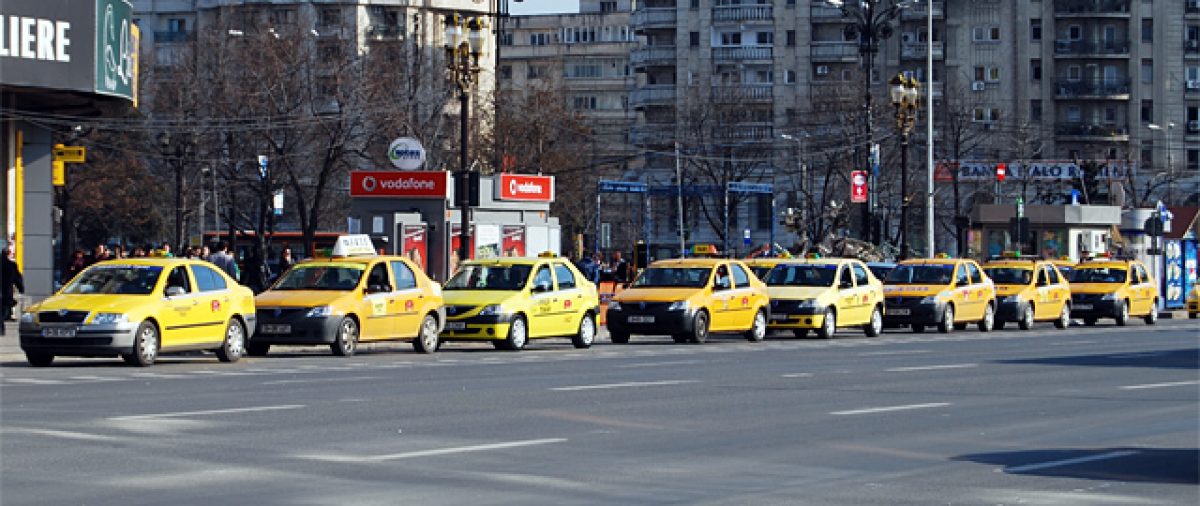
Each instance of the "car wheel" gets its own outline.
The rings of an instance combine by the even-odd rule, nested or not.
[[[1018,327],[1022,330],[1029,330],[1034,323],[1034,319],[1035,309],[1033,304],[1027,305],[1022,317],[1018,322]]]
[[[576,349],[584,349],[588,348],[592,345],[595,338],[596,330],[596,325],[595,318],[591,312],[586,312],[580,322],[579,328],[576,334],[572,336],[572,343]]]
[[[1083,319],[1085,326],[1095,326],[1097,323],[1097,318],[1093,317],[1086,317]]]
[[[706,342],[709,330],[709,319],[707,311],[700,310],[695,316],[693,322],[693,331],[689,337],[690,342],[697,344],[702,344]]]
[[[764,311],[760,309],[756,314],[753,321],[752,326],[745,334],[744,336],[748,341],[755,342],[760,342],[765,338],[767,325]]]
[[[1071,319],[1070,318],[1070,309],[1068,304],[1064,304],[1060,312],[1059,318],[1054,322],[1057,329],[1065,329],[1069,327]]]
[[[348,317],[344,317],[339,324],[335,342],[330,345],[333,354],[337,356],[351,356],[355,354],[359,337],[359,328],[357,322],[352,318]]]
[[[914,333],[920,334],[925,332],[926,328],[924,325],[916,324],[912,324],[911,328]]]
[[[523,316],[517,316],[510,325],[507,337],[501,342],[503,349],[511,351],[518,351],[523,349],[527,343],[528,339],[528,330],[526,322]]]
[[[145,367],[153,364],[157,357],[160,340],[158,329],[156,325],[150,322],[143,322],[137,329],[134,336],[134,342],[131,352],[126,354],[122,354],[122,358],[127,364],[139,367]]]
[[[807,338],[809,334],[809,329],[793,329],[793,333],[796,338]]]
[[[225,338],[221,347],[216,350],[216,354],[220,362],[237,362],[245,352],[245,329],[237,319],[231,319],[227,326],[225,334]]]
[[[1126,326],[1129,319],[1129,314],[1128,303],[1125,301],[1120,301],[1116,310],[1115,322],[1117,326]]]
[[[937,328],[940,333],[947,334],[956,329],[957,327],[954,322],[954,310],[952,305],[946,305],[943,312],[942,321],[938,323]]]
[[[28,351],[24,353],[29,364],[34,367],[46,367],[51,365],[55,358],[54,354],[42,352]]]
[[[817,329],[816,334],[819,339],[832,339],[836,333],[837,324],[836,313],[832,308],[828,308],[824,315],[821,327]]]
[[[438,349],[440,342],[437,326],[438,326],[436,318],[432,315],[426,315],[422,321],[418,336],[412,342],[415,351],[419,353],[429,354],[434,352]]]
[[[864,328],[864,332],[867,337],[878,337],[882,332],[882,312],[877,305],[873,310],[868,324]]]
[[[994,306],[989,303],[986,307],[983,319],[978,322],[977,329],[981,332],[990,332],[993,328],[995,320],[995,313]]]
[[[630,339],[630,334],[621,332],[610,331],[610,341],[614,344],[627,344]]]
[[[1155,325],[1158,319],[1157,300],[1155,300],[1152,305],[1150,311],[1148,315],[1144,317],[1145,324],[1150,325]]]
[[[260,343],[251,342],[247,344],[247,348],[246,355],[254,357],[261,357],[266,356],[269,352],[271,345]]]

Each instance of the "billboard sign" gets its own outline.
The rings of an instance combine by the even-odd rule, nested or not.
[[[506,225],[502,227],[502,256],[507,257],[522,257],[526,256],[525,232],[525,226],[521,225]]]
[[[498,177],[496,188],[496,199],[510,201],[553,202],[555,194],[554,187],[554,178],[550,176],[507,174],[501,173]]]
[[[426,227],[421,225],[403,225],[403,243],[402,248],[403,254],[417,265],[424,271],[428,270],[426,259],[428,254],[427,251]]]
[[[402,137],[393,140],[388,149],[387,155],[392,164],[398,169],[409,171],[419,169],[424,163],[426,159],[426,152],[421,143],[416,139],[409,137]]]
[[[978,161],[938,162],[935,172],[935,179],[940,182],[949,182],[953,180],[952,173],[957,166],[958,181],[969,183],[991,183],[999,178],[998,168],[1002,163],[1005,168],[1004,179],[1018,181],[1057,182],[1078,181],[1085,174],[1078,163],[1071,161],[1043,161],[1022,163],[1014,162]],[[1136,171],[1136,165],[1122,161],[1104,161],[1095,175],[1096,180],[1106,181],[1131,177]]]
[[[450,172],[438,171],[353,171],[350,175],[350,196],[355,197],[414,198],[446,198],[449,185]]]

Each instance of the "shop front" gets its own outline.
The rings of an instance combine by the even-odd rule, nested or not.
[[[999,256],[1005,252],[1019,250],[1023,255],[1050,258],[1068,258],[1073,261],[1110,251],[1114,235],[1121,222],[1121,208],[1114,206],[1080,205],[1023,205],[1023,216],[1029,219],[1029,241],[1020,244],[1011,232],[1010,221],[1017,216],[1017,205],[978,204],[971,210],[971,220],[977,227],[972,231],[970,248],[983,258]]]

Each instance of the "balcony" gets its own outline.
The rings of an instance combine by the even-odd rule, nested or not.
[[[773,58],[773,47],[739,46],[733,47],[714,47],[712,50],[712,60],[720,62],[729,62],[734,63],[754,61],[771,61]]]
[[[928,15],[927,3],[921,3],[912,5],[901,11],[901,16],[902,20],[920,20],[927,19]],[[933,0],[933,16],[936,18],[944,18],[945,0]]]
[[[354,30],[338,25],[318,25],[314,27],[317,37],[326,38],[341,38],[345,36],[344,33],[351,32]]]
[[[712,8],[712,21],[715,23],[734,22],[757,21],[773,21],[773,7],[770,5],[737,5],[733,6],[717,6]]]
[[[1055,57],[1079,58],[1090,57],[1099,57],[1128,58],[1130,51],[1130,44],[1128,40],[1116,41],[1094,41],[1072,40],[1055,40]]]
[[[724,141],[747,141],[774,140],[774,129],[772,125],[768,123],[739,123],[725,128],[717,129],[712,132],[713,139]]]
[[[368,26],[366,31],[367,37],[374,39],[379,39],[398,38],[404,34],[404,30],[402,26],[389,24],[377,24]]]
[[[1056,17],[1128,17],[1130,13],[1130,0],[1054,0],[1054,11]]]
[[[762,84],[724,85],[712,87],[712,97],[714,102],[728,104],[771,103],[773,100],[773,84]]]
[[[180,43],[192,40],[193,33],[186,31],[154,31],[154,41],[156,44],[167,43]]]
[[[1129,134],[1127,129],[1113,124],[1060,123],[1055,126],[1055,135],[1062,141],[1084,141],[1107,142],[1129,142]]]
[[[1192,0],[1188,0],[1185,5],[1185,15],[1190,16],[1200,15],[1200,2]]]
[[[630,102],[636,108],[643,108],[647,106],[664,105],[673,105],[677,96],[676,85],[654,85],[638,88],[633,90],[630,95]]]
[[[928,47],[928,43],[903,43],[901,49],[901,58],[905,60],[922,60],[927,57]],[[944,43],[940,41],[934,41],[932,49],[934,59],[939,60],[944,59]]]
[[[859,44],[852,42],[842,42],[813,42],[810,49],[812,61],[825,63],[828,62],[845,62],[847,63],[859,61]]]
[[[629,131],[629,143],[637,145],[666,145],[671,143],[674,139],[674,131],[675,125],[670,123],[646,123],[632,126]]]
[[[643,8],[637,10],[632,14],[631,21],[636,33],[641,33],[648,29],[661,28],[675,28],[677,20],[677,13],[675,7],[668,7],[666,8]]]
[[[1112,79],[1076,80],[1063,79],[1057,80],[1055,84],[1055,97],[1065,99],[1095,99],[1126,100],[1130,98],[1131,87],[1129,78]]]
[[[634,67],[661,66],[673,66],[676,64],[677,54],[675,46],[646,46],[633,50],[630,54],[630,64]]]
[[[839,23],[848,22],[849,20],[839,8],[823,5],[813,2],[810,12],[810,16],[813,23]]]

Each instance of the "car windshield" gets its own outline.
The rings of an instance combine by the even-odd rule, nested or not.
[[[1125,282],[1127,275],[1127,270],[1123,269],[1103,267],[1095,267],[1091,268],[1075,268],[1070,275],[1070,281],[1078,283],[1121,283]]]
[[[984,268],[985,273],[992,279],[995,284],[1024,285],[1031,283],[1033,275],[1033,271],[1029,269],[1019,268]]]
[[[890,284],[919,284],[946,285],[951,282],[954,266],[950,264],[934,264],[932,265],[900,265],[893,269],[887,276],[885,283]]]
[[[894,269],[894,267],[880,266],[868,266],[868,269],[873,273],[876,278],[881,280],[886,278],[890,271]]]
[[[353,290],[358,284],[364,272],[364,268],[360,266],[332,265],[296,265],[284,274],[274,286],[272,290]]]
[[[761,280],[766,280],[768,273],[772,270],[772,266],[754,266],[750,268],[754,274]]]
[[[832,286],[837,270],[837,265],[779,265],[770,272],[765,281],[768,286],[810,286],[823,287]]]
[[[703,288],[707,283],[712,268],[678,267],[650,267],[643,271],[633,283],[631,287],[680,287]]]
[[[512,291],[522,290],[526,285],[532,269],[532,265],[465,265],[454,274],[447,282],[444,287],[445,290],[489,290]]]
[[[112,265],[99,265],[88,268],[63,289],[64,294],[110,294],[147,295],[152,293],[162,271],[162,266]]]

